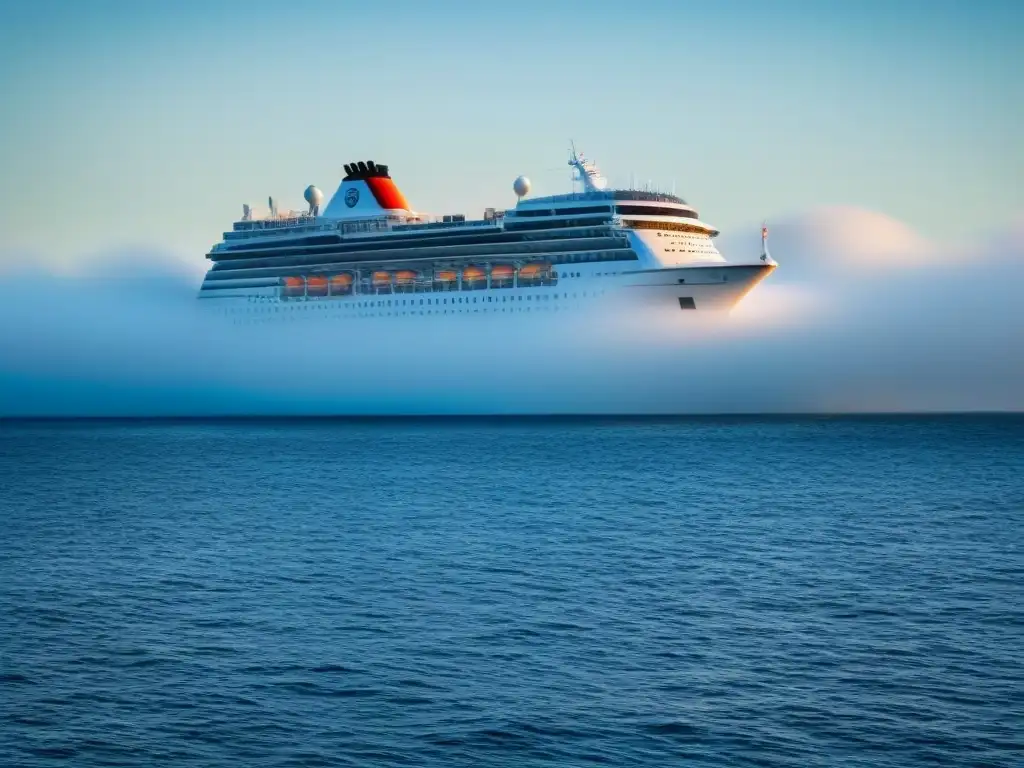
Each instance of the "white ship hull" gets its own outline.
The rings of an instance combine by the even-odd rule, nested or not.
[[[774,264],[721,264],[605,273],[583,277],[560,277],[554,286],[487,288],[476,290],[417,292],[385,292],[339,296],[282,298],[276,288],[256,289],[242,288],[229,292],[220,292],[217,300],[206,300],[203,304],[232,319],[235,324],[326,318],[433,317],[453,317],[470,314],[515,314],[580,310],[600,306],[610,311],[628,311],[641,308],[727,312],[774,269]]]

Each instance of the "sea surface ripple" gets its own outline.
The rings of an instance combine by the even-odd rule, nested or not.
[[[1024,420],[1013,416],[370,422],[11,422],[0,424],[0,760],[3,766],[555,766],[638,765],[830,766],[1023,765],[1024,756]]]

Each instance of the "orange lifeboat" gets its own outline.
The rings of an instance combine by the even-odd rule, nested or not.
[[[330,278],[329,285],[331,295],[345,295],[351,292],[353,277],[350,273],[341,273]]]
[[[435,282],[453,282],[457,281],[458,277],[456,272],[452,270],[440,270],[435,273]]]
[[[548,263],[529,263],[522,266],[519,271],[520,277],[530,279],[541,277],[549,272],[551,265]]]
[[[530,285],[543,284],[550,278],[551,272],[551,267],[550,263],[536,262],[524,264],[519,270],[519,277],[520,285]]]
[[[395,282],[399,284],[405,285],[414,283],[418,277],[418,273],[411,270],[399,270],[395,272]]]
[[[305,280],[301,277],[285,277],[283,282],[284,288],[283,292],[285,297],[300,297],[305,295]]]
[[[473,266],[463,268],[462,277],[463,283],[475,283],[486,279],[485,272],[481,268]]]
[[[491,276],[492,282],[499,281],[503,282],[512,280],[515,270],[511,265],[503,264],[497,264],[492,266],[491,271]]]
[[[321,275],[308,276],[306,281],[307,293],[308,296],[326,296],[328,292],[328,282],[326,277]]]
[[[372,274],[371,282],[374,289],[379,290],[386,289],[390,290],[391,286],[391,273],[386,271],[377,271]]]

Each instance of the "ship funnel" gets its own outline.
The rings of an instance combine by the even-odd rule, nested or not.
[[[374,216],[391,211],[410,212],[411,208],[408,202],[389,175],[388,165],[378,164],[371,160],[352,162],[344,165],[346,174],[341,184],[325,208],[323,215],[327,218],[352,218]]]

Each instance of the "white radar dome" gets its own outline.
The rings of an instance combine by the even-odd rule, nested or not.
[[[304,192],[304,200],[312,206],[320,206],[324,197],[323,192],[313,185],[309,185]]]
[[[530,180],[525,176],[521,175],[515,179],[513,186],[513,190],[518,197],[524,197],[529,193],[531,186]]]

